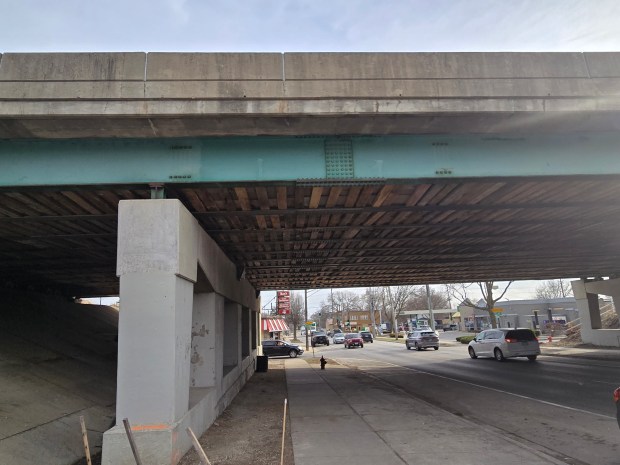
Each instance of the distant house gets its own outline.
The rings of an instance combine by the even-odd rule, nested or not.
[[[328,330],[339,328],[346,332],[350,331],[354,332],[367,330],[372,331],[374,330],[373,322],[371,312],[368,310],[352,310],[343,312],[343,319],[333,318],[328,319],[327,326],[326,324]],[[374,320],[375,326],[379,326],[380,322],[380,312],[376,310]]]

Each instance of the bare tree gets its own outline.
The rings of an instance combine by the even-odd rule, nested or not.
[[[340,324],[347,319],[350,311],[359,310],[362,305],[362,301],[360,295],[350,291],[338,291],[330,293],[327,300],[321,303],[321,311],[322,315],[327,317],[336,318]]]
[[[369,310],[371,317],[371,323],[376,335],[379,335],[381,332],[379,326],[380,322],[381,321],[377,322],[375,312],[379,311],[380,316],[383,311],[382,300],[381,296],[382,292],[380,288],[374,288],[370,287],[372,288],[367,288],[365,293],[362,298],[365,306]]]
[[[391,286],[383,288],[383,294],[384,306],[392,325],[392,329],[394,332],[397,340],[399,336],[399,331],[396,323],[397,319],[401,314],[416,291],[416,287],[411,285],[405,285],[403,286]]]
[[[414,295],[409,300],[406,310],[424,310],[428,308],[428,302],[425,285],[416,287]],[[433,309],[442,309],[448,307],[449,296],[444,292],[430,287],[431,303]]]
[[[535,288],[536,298],[540,299],[544,299],[563,298],[570,297],[573,295],[571,286],[569,282],[562,279],[555,280],[549,280],[544,282]]]
[[[467,295],[467,291],[471,284],[462,284],[450,285],[451,291],[456,298],[462,301],[463,305],[476,309],[483,310],[487,312],[493,328],[497,328],[497,320],[495,312],[492,311],[498,301],[502,299],[513,281],[509,281],[499,296],[494,297],[493,291],[498,288],[494,281],[476,282],[481,292],[484,304],[480,305],[471,301],[471,300]],[[476,329],[475,317],[474,315],[474,329]]]
[[[305,312],[304,305],[304,301],[303,297],[301,293],[291,292],[290,304],[291,312],[292,313],[285,315],[285,321],[293,327],[293,339],[297,340],[297,328],[304,322]]]

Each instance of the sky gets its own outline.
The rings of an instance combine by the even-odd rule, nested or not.
[[[2,23],[0,30],[0,52],[56,52],[153,51],[202,52],[409,51],[413,52],[468,51],[620,51],[620,0],[261,0],[0,0]]]
[[[620,51],[620,0],[260,0],[0,0],[2,23],[0,30],[0,52],[208,52],[492,52],[496,51],[553,52]],[[537,283],[525,281],[513,284],[506,296],[512,299],[532,297]],[[314,291],[309,300],[310,311],[318,309],[330,290]],[[263,306],[270,301],[275,293],[263,293]]]

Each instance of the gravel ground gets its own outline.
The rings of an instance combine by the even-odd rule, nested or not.
[[[284,366],[284,359],[275,359],[271,358],[267,372],[254,374],[230,405],[207,431],[200,437],[200,442],[209,460],[212,465],[279,465],[282,445],[282,425],[284,400],[287,396],[287,390]],[[289,419],[287,419],[284,449],[284,465],[294,465]],[[201,463],[193,447],[180,461],[179,465],[200,465]]]

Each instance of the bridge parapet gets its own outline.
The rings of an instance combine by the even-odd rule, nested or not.
[[[616,130],[620,101],[620,53],[177,53],[99,53],[5,54],[0,57],[0,138],[142,137],[170,137],[224,135],[280,135],[492,133]]]

